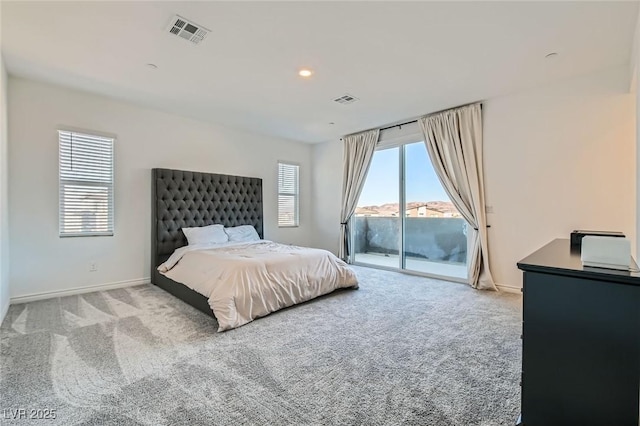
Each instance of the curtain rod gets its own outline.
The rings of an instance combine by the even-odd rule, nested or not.
[[[474,102],[466,104],[451,108],[449,108],[437,111],[421,116],[421,117],[427,117],[449,111],[479,103],[481,110],[482,106],[481,100],[480,102]],[[380,128],[379,131],[389,130],[390,129],[418,122],[418,119],[414,119],[409,121],[392,125],[385,127]],[[341,137],[340,140],[344,140]],[[355,132],[358,133],[360,132]]]
[[[410,124],[415,123],[417,123],[418,120],[416,119],[414,120],[413,120],[397,124],[386,127],[380,128],[379,130],[381,131],[391,129],[395,127],[399,127]]]

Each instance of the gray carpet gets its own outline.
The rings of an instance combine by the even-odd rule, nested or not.
[[[25,420],[9,421],[9,409],[56,409],[56,421],[44,420],[32,424],[89,425],[99,424],[150,425],[514,425],[519,409],[521,302],[520,296],[476,291],[464,285],[363,268],[355,268],[361,283],[359,290],[345,290],[265,317],[238,329],[219,334],[214,320],[152,285],[92,293],[12,306],[0,329],[1,343],[0,376],[0,424],[26,424]]]

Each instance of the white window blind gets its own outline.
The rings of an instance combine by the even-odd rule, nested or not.
[[[61,237],[88,236],[113,236],[114,222],[113,156],[114,139],[95,135],[59,130],[59,233]]]
[[[299,166],[297,165],[279,162],[278,165],[278,227],[297,227],[299,224]]]

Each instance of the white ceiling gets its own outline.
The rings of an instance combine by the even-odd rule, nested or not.
[[[628,63],[639,4],[632,2],[374,2],[2,2],[2,48],[9,73],[85,90],[195,118],[305,142],[318,142],[453,106],[497,96],[552,81]],[[164,32],[173,14],[179,14],[213,31],[199,47]],[[342,105],[331,101],[347,92],[361,99],[353,105]],[[298,78],[296,70],[305,65],[316,71],[310,80]],[[558,52],[556,59],[544,59],[548,52]],[[159,65],[156,71],[145,66],[147,62]]]

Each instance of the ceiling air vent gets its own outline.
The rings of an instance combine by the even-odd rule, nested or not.
[[[175,15],[172,19],[168,27],[168,32],[182,38],[195,44],[199,44],[207,35],[211,31],[178,15]]]
[[[351,104],[357,101],[359,99],[349,94],[344,95],[334,99],[334,103],[335,102],[342,104]]]

